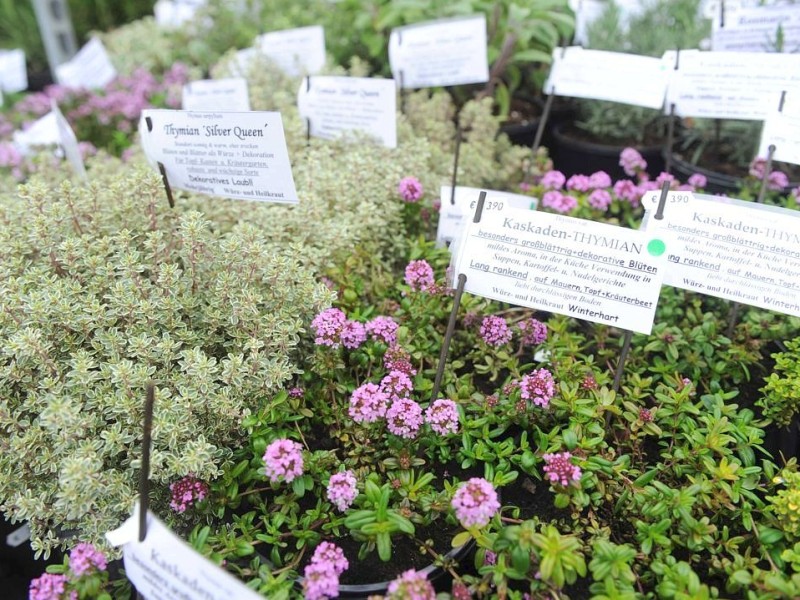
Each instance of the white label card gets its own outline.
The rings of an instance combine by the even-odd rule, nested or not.
[[[584,49],[578,46],[574,46],[567,48],[554,48],[553,53],[553,62],[544,89],[546,93],[564,96],[604,100],[659,109],[663,106],[669,75],[667,66],[658,58],[623,53]]]
[[[777,108],[767,116],[763,126],[759,152],[760,157],[767,157],[770,145],[775,145],[773,159],[794,164],[800,164],[800,87],[785,94],[783,108],[780,112]]]
[[[123,557],[126,576],[134,585],[139,593],[148,600],[184,600],[188,598],[211,600],[263,600],[263,596],[248,587],[242,582],[197,552],[171,531],[152,513],[148,512],[146,537],[143,542],[138,542],[138,510],[118,529],[107,534],[107,538],[113,546],[123,545]]]
[[[783,47],[781,52],[792,53],[800,52],[800,12],[797,5],[781,5],[740,7],[732,12],[726,3],[724,21],[720,20],[719,11],[712,20],[712,51],[777,52],[778,29],[780,27]]]
[[[298,94],[298,107],[301,117],[308,120],[311,135],[319,138],[333,139],[349,131],[362,131],[378,139],[382,145],[394,149],[397,145],[396,120],[396,87],[394,81],[390,79],[320,76],[305,78],[302,82]]]
[[[747,120],[763,120],[777,105],[781,91],[800,86],[800,54],[753,53],[741,52],[704,52],[693,50],[679,52],[679,69],[673,71],[667,94],[666,111],[674,102],[676,115],[686,117],[725,118]],[[675,51],[665,53],[664,59],[667,64],[675,64]]]
[[[642,228],[667,238],[669,267],[665,270],[664,284],[800,317],[800,212],[777,207],[684,192],[669,192],[662,220],[654,218],[659,192],[650,192],[642,200],[646,213]]]
[[[191,20],[195,15],[198,9],[205,4],[205,0],[199,0],[192,2],[177,2],[169,0],[158,0],[154,6],[154,14],[157,25],[167,28],[176,28]]]
[[[77,175],[86,181],[87,176],[83,159],[81,154],[76,136],[70,125],[56,104],[55,100],[52,100],[52,111],[56,115],[56,119],[59,135],[60,144],[65,157],[70,164]]]
[[[403,88],[418,88],[461,85],[487,82],[489,78],[486,24],[485,15],[426,22],[393,29],[389,41],[389,57],[393,76]]]
[[[51,111],[31,124],[25,131],[15,131],[13,135],[13,142],[22,155],[30,155],[36,152],[38,147],[56,145],[61,143],[61,134],[56,113]]]
[[[97,38],[92,38],[71,60],[56,67],[56,80],[62,85],[73,88],[85,88],[90,89],[103,87],[113,80],[117,74],[101,41]]]
[[[440,209],[436,241],[437,247],[452,246],[459,238],[465,221],[471,218],[474,214],[481,191],[486,191],[486,198],[485,202],[492,206],[496,203],[508,203],[511,207],[523,210],[536,210],[538,200],[533,197],[507,192],[488,190],[463,186],[456,186],[454,195],[451,186],[440,186]],[[451,204],[451,195],[453,200]]]
[[[0,91],[11,93],[23,91],[27,89],[28,85],[25,54],[20,48],[15,50],[0,50]]]
[[[193,81],[183,86],[182,95],[182,110],[201,111],[228,111],[245,112],[250,111],[250,106],[247,82],[245,78],[230,78],[226,79]]]
[[[454,273],[467,275],[465,290],[480,296],[647,334],[651,331],[659,295],[665,259],[665,244],[656,236],[639,231],[577,218],[514,209],[509,206],[491,206],[486,204],[480,222],[468,221],[458,247]]]
[[[314,74],[318,72],[324,67],[326,58],[325,49],[324,30],[322,26],[311,26],[300,28],[271,32],[259,36],[256,40],[255,47],[262,53],[271,59],[285,72],[291,76],[297,76],[305,74]]]
[[[148,158],[165,166],[169,182],[172,187],[194,192],[230,198],[259,201],[293,203],[298,202],[280,112],[200,112],[161,110],[145,110],[142,114],[142,123],[152,123],[152,127],[139,127],[148,133],[143,147]]]

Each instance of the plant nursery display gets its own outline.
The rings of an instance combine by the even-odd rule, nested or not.
[[[41,570],[26,590],[32,600],[131,599],[136,563],[111,537],[135,522],[143,505],[206,562],[206,571],[264,598],[511,599],[776,599],[800,597],[800,469],[797,462],[799,318],[790,300],[768,310],[738,294],[742,302],[662,284],[650,333],[633,333],[592,318],[572,318],[556,303],[534,309],[516,297],[466,292],[458,258],[470,242],[463,236],[449,245],[437,241],[441,220],[460,217],[493,252],[470,266],[469,278],[499,273],[521,289],[538,251],[553,253],[552,266],[530,277],[559,297],[593,306],[608,298],[632,312],[635,301],[613,292],[654,270],[604,258],[603,249],[621,247],[623,237],[654,232],[652,220],[711,203],[730,212],[757,205],[788,224],[749,243],[755,222],[695,213],[696,231],[711,223],[723,232],[686,261],[666,234],[646,251],[688,279],[694,267],[714,271],[734,246],[753,252],[731,276],[792,291],[800,273],[792,239],[800,196],[777,166],[757,158],[736,199],[709,196],[707,175],[665,173],[632,145],[613,156],[614,173],[588,166],[565,174],[546,149],[515,146],[498,130],[517,90],[535,95],[552,50],[573,25],[565,2],[544,0],[526,3],[320,2],[288,3],[275,25],[298,27],[322,23],[330,37],[352,23],[352,33],[333,42],[322,76],[364,77],[387,70],[383,51],[391,28],[434,17],[481,12],[488,16],[492,80],[486,88],[404,90],[393,149],[356,130],[334,139],[317,138],[297,109],[298,89],[310,82],[260,55],[243,68],[235,54],[261,32],[269,9],[248,4],[249,23],[228,3],[212,2],[185,26],[167,30],[148,17],[102,35],[121,76],[104,89],[92,91],[54,87],[16,99],[0,113],[0,422],[0,510],[12,524],[27,523]],[[136,131],[143,109],[180,107],[180,86],[194,79],[245,77],[251,109],[279,113],[298,203],[243,202],[179,189]],[[50,111],[55,100],[85,151],[85,180],[48,148],[23,156],[13,135]],[[222,154],[180,155],[211,178],[248,165],[228,164],[216,124],[212,139],[182,123],[183,149],[203,147]],[[525,236],[550,218],[565,228],[578,221],[618,233],[586,242],[536,247]],[[202,582],[191,582],[164,547],[153,554],[150,575],[170,597],[184,584],[201,597]],[[528,224],[493,213],[510,235],[494,237],[483,211],[501,211],[514,197]],[[457,204],[444,185],[485,190],[463,207]],[[598,131],[622,124],[597,113]],[[560,280],[577,272],[587,285],[574,287]],[[696,15],[696,1],[671,6]]]

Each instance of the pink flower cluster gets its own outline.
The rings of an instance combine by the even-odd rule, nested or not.
[[[170,504],[172,509],[179,513],[185,512],[188,508],[201,501],[209,494],[209,486],[204,482],[191,475],[190,475],[170,484],[171,499]]]
[[[288,439],[282,438],[274,441],[267,446],[263,459],[265,463],[267,477],[274,483],[282,479],[288,483],[292,481],[303,473],[304,465],[302,453],[302,446],[298,443]]]
[[[410,176],[400,180],[398,187],[398,193],[405,202],[410,203],[414,203],[419,201],[423,194],[423,187],[419,180],[416,177]]]
[[[330,308],[321,312],[313,319],[311,324],[316,334],[315,343],[319,345],[337,348],[341,345],[349,349],[357,349],[367,340],[367,330],[364,324],[354,320],[348,320],[344,312],[337,308]]]
[[[627,175],[633,177],[644,171],[647,167],[647,162],[635,148],[628,147],[621,152],[619,164],[623,169]]]
[[[777,170],[771,170],[767,179],[767,188],[776,191],[780,191],[789,186],[789,178],[784,172]],[[749,174],[753,177],[759,180],[763,180],[766,173],[766,159],[758,157],[752,161],[749,168]]]
[[[104,554],[89,543],[80,543],[71,550],[69,557],[69,566],[74,575],[81,576],[95,569],[99,571],[104,571],[107,567],[107,560]]]
[[[408,398],[395,399],[386,413],[387,429],[393,434],[408,439],[412,439],[416,437],[423,422],[422,409],[418,403]]]
[[[379,316],[366,323],[365,327],[368,334],[374,339],[391,346],[396,342],[399,325],[390,317],[383,316]]]
[[[541,368],[533,371],[531,374],[523,376],[520,386],[522,399],[531,401],[536,405],[546,408],[549,406],[549,402],[555,393],[555,384],[552,374],[545,368]]]
[[[351,396],[348,414],[355,421],[361,423],[372,423],[385,416],[388,407],[389,395],[376,384],[368,382],[356,389]]]
[[[432,268],[428,262],[423,259],[410,261],[405,270],[405,283],[410,287],[412,291],[431,291],[434,286],[434,273]]]
[[[387,595],[386,600],[435,600],[436,594],[432,585],[427,579],[426,575],[411,569],[404,572],[397,578],[391,582],[387,588]]]
[[[538,345],[546,341],[548,331],[546,325],[540,321],[532,317],[531,317],[516,324],[522,335],[522,344],[526,346],[533,346]]]
[[[309,564],[305,567],[303,587],[306,600],[326,600],[337,597],[339,593],[339,576],[349,567],[349,563],[341,549],[333,543],[323,541],[316,549]]]
[[[351,470],[347,470],[342,472],[338,472],[331,476],[327,488],[327,498],[342,512],[346,511],[352,504],[355,500],[358,494],[356,478]]]
[[[497,493],[491,483],[482,478],[472,477],[454,493],[451,505],[464,528],[485,527],[500,508]]]
[[[388,348],[384,354],[383,360],[385,368],[389,371],[399,371],[404,373],[410,377],[416,375],[416,371],[413,367],[410,361],[410,354],[401,347],[394,344]]]
[[[573,196],[563,194],[559,191],[553,190],[544,193],[542,197],[542,207],[550,208],[560,213],[567,213],[575,209],[578,205],[578,200]]]
[[[340,338],[342,344],[345,348],[352,349],[356,349],[362,345],[367,339],[367,333],[364,325],[358,321],[352,320],[347,320],[342,327]]]
[[[43,575],[31,581],[29,589],[29,600],[60,600],[64,599],[73,600],[77,600],[79,595],[74,590],[67,593],[66,586],[68,581],[66,575],[62,574],[56,574],[44,573]]]
[[[566,486],[573,481],[579,481],[582,474],[581,469],[570,462],[572,456],[570,452],[545,454],[543,457],[546,464],[543,469],[545,473],[545,477],[552,483]]]
[[[511,341],[512,337],[512,333],[505,320],[501,317],[494,315],[485,316],[480,327],[480,334],[485,343],[490,346],[499,347]]]
[[[392,401],[407,397],[413,389],[413,384],[409,376],[403,371],[393,370],[381,380],[380,387],[389,397]]]
[[[457,407],[454,401],[447,399],[437,399],[430,404],[425,413],[425,417],[432,430],[441,435],[445,435],[457,432],[459,427],[459,417]]]

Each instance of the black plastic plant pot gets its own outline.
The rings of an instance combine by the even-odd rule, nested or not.
[[[577,174],[590,174],[597,171],[605,171],[614,180],[628,178],[619,163],[621,151],[627,146],[602,144],[583,140],[570,136],[566,133],[564,124],[556,124],[553,128],[551,145],[550,149],[554,167],[568,177]],[[647,162],[647,171],[651,178],[657,177],[664,169],[663,147],[659,145],[639,147],[634,146]]]
[[[350,600],[365,600],[371,596],[380,595],[385,595],[391,580],[371,583],[357,584],[339,584],[339,598],[346,598]],[[472,537],[468,542],[449,551],[444,557],[446,562],[460,562],[470,555],[476,544]],[[434,564],[431,564],[417,572],[424,574],[430,582],[434,583],[445,575],[446,570]],[[298,577],[295,584],[298,589],[302,589],[303,577]],[[350,569],[357,569],[359,565],[350,563]],[[401,575],[402,570],[396,574]]]

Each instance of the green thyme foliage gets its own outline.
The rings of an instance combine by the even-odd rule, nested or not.
[[[159,177],[135,170],[108,187],[76,187],[66,182],[55,188],[36,182],[21,187],[19,199],[8,199],[0,213],[6,225],[0,232],[0,336],[5,342],[0,353],[0,466],[0,503],[10,519],[31,521],[33,548],[46,554],[75,528],[82,538],[96,542],[128,515],[136,490],[144,388],[151,379],[157,385],[151,475],[157,507],[163,507],[168,482],[189,473],[212,480],[241,439],[240,421],[297,371],[294,355],[306,322],[332,299],[329,292],[315,281],[295,250],[268,242],[255,228],[243,226],[220,234],[200,212],[166,211]]]
[[[762,390],[764,396],[758,403],[762,408],[765,415],[781,426],[787,426],[800,408],[800,360],[797,355],[800,350],[800,337],[786,342],[786,351],[773,354],[776,363],[773,371],[766,380],[766,385]]]

